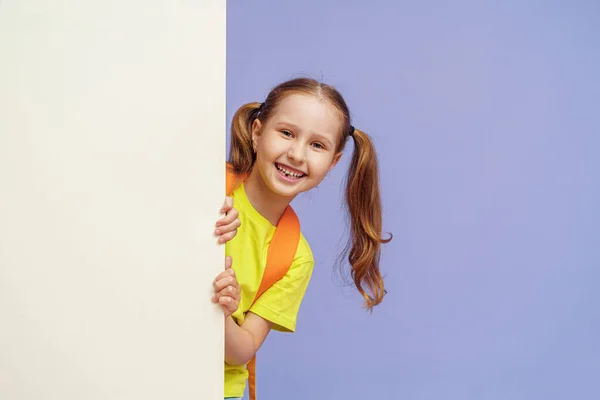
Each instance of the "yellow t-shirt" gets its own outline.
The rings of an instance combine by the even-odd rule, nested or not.
[[[232,194],[234,207],[238,210],[241,225],[235,238],[226,244],[226,255],[232,256],[232,265],[241,288],[241,299],[237,310],[232,316],[238,325],[242,324],[248,310],[272,322],[276,331],[291,332],[295,331],[297,314],[313,271],[314,261],[310,247],[304,236],[301,235],[295,258],[286,275],[263,293],[255,303],[251,304],[259,287],[265,267],[268,248],[276,228],[252,206],[246,195],[244,186],[242,183]],[[243,397],[245,389],[248,373],[245,366],[232,366],[225,363],[225,397]]]

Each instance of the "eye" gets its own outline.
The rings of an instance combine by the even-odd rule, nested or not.
[[[293,134],[289,131],[287,130],[283,130],[280,132],[282,132],[284,136],[291,137],[292,135]]]
[[[313,143],[313,146],[315,146],[319,149],[325,149],[325,146],[320,143],[316,142],[317,143]]]

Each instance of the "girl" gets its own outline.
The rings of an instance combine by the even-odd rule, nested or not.
[[[314,261],[310,246],[302,235],[292,264],[284,277],[273,285],[254,301],[261,280],[268,248],[280,218],[290,203],[296,196],[317,186],[339,161],[347,141],[352,137],[354,148],[346,184],[346,200],[351,222],[351,235],[346,248],[353,281],[369,309],[381,302],[385,292],[379,268],[380,244],[390,241],[381,237],[382,220],[376,154],[367,134],[351,126],[349,110],[342,96],[335,88],[311,79],[295,79],[276,86],[262,103],[246,103],[234,115],[231,127],[230,165],[235,174],[245,178],[232,194],[241,225],[237,231],[237,235],[226,244],[226,270],[215,278],[213,301],[223,307],[225,318],[225,398],[242,398],[248,376],[246,365],[254,356],[272,329],[288,332],[295,331],[297,314],[312,273]]]

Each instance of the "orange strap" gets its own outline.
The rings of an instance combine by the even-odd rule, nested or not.
[[[291,206],[288,206],[277,224],[273,238],[267,252],[267,256],[266,265],[260,285],[252,304],[270,287],[285,276],[294,259],[300,237],[300,226],[298,218]],[[249,373],[248,381],[248,385],[250,400],[256,400],[256,354],[247,365],[247,369]],[[227,162],[227,176],[226,183],[227,195],[230,195],[235,189],[247,176],[237,176],[233,171],[230,164]]]

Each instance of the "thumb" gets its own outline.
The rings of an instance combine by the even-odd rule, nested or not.
[[[227,196],[225,199],[223,206],[221,209],[222,214],[223,213],[227,213],[233,206],[233,200],[231,197]]]

